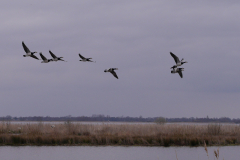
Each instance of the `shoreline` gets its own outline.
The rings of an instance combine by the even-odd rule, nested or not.
[[[240,145],[240,126],[233,124],[226,125],[216,124],[205,124],[201,125],[195,124],[164,124],[166,125],[151,124],[84,124],[68,122],[63,124],[54,124],[40,123],[26,124],[4,123],[0,124],[0,146],[162,146],[166,147],[173,146],[186,146],[193,147],[204,146],[204,142],[206,142],[207,146],[236,146]]]
[[[42,136],[31,137],[19,136],[1,136],[0,138],[5,140],[0,142],[0,146],[148,146],[171,147],[179,147],[183,146],[194,147],[204,147],[204,140],[208,146],[239,146],[240,144],[236,142],[236,139],[221,137],[222,138],[202,138],[205,140],[195,139],[189,139],[185,138],[179,139],[180,138],[175,139],[169,138],[165,139],[165,138],[139,137],[116,137],[110,138],[106,136],[101,137],[89,136],[85,137],[79,136],[67,136],[63,138],[59,138]],[[225,143],[219,143],[220,139]]]

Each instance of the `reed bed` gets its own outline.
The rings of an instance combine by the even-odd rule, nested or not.
[[[150,124],[95,124],[84,124],[67,122],[60,124],[39,123],[33,124],[18,124],[4,123],[0,123],[0,145],[130,145],[153,146],[204,146],[204,141],[209,146],[213,145],[217,146],[226,145],[240,145],[240,125],[222,125],[218,124],[200,125],[164,124],[166,125]]]

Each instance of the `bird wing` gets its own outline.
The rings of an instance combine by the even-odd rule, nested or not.
[[[32,54],[31,57],[36,59],[39,60],[36,56]]]
[[[50,55],[54,58],[57,58],[53,53],[49,50]]]
[[[41,52],[40,55],[43,60],[47,60],[45,56],[41,55],[43,54]]]
[[[182,79],[183,77],[183,75],[181,70],[179,70],[178,73],[179,74]]]
[[[24,43],[23,41],[22,44],[22,45],[26,53],[30,53],[30,51]]]
[[[180,62],[178,57],[171,52],[170,53],[171,55],[174,59],[176,63],[176,64]]]
[[[112,73],[114,77],[118,79],[118,77],[115,71],[113,70],[110,72]]]
[[[87,58],[83,57],[80,53],[79,56],[81,59],[85,59]]]

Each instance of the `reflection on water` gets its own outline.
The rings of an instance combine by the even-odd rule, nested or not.
[[[176,152],[177,154],[178,160],[204,160],[208,159],[207,155],[203,147],[196,147],[192,148],[188,147],[135,147],[118,147],[108,146],[104,147],[80,146],[71,147],[63,146],[46,146],[40,147],[32,146],[16,147],[2,146],[0,149],[0,154],[1,160],[176,160]],[[239,159],[240,155],[240,146],[227,146],[225,147],[219,147],[220,153],[219,159],[230,159],[234,160]],[[217,150],[218,147],[208,147],[209,157],[210,160],[214,160],[214,150]]]

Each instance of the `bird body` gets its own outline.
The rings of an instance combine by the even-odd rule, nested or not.
[[[118,70],[118,68],[108,68],[110,69],[105,69],[104,72],[108,72],[112,73],[113,76],[118,79],[118,77],[115,71],[113,70]]]
[[[89,60],[93,58],[87,58],[83,57],[79,52],[79,57],[82,59],[78,61],[87,62],[95,62],[93,61]]]
[[[54,58],[51,60],[56,62],[59,61],[63,61],[65,60],[60,59],[64,57],[58,57],[54,55],[56,54],[54,54],[49,50],[50,55]],[[65,61],[65,62],[66,62],[67,61]]]
[[[22,40],[22,45],[24,49],[24,50],[26,53],[27,54],[22,56],[27,57],[31,57],[36,59],[39,60],[34,54],[38,52],[31,52]]]
[[[178,57],[174,54],[171,52],[170,53],[170,54],[174,59],[176,63],[177,64],[170,68],[174,68],[173,69],[178,67],[179,66],[184,65],[182,64],[187,63],[187,61],[184,62],[183,60],[185,59],[183,59],[180,61]]]
[[[40,55],[43,61],[40,63],[50,63],[48,62],[53,61],[52,59],[48,59],[43,55],[42,54],[40,51]]]
[[[173,68],[174,69],[170,72],[173,74],[178,73],[179,74],[182,79],[183,77],[182,71],[184,71],[184,68],[175,68],[177,69]]]

